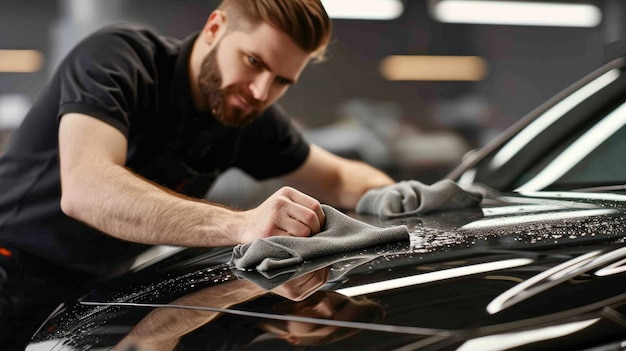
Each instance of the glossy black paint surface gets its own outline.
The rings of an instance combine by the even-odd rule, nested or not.
[[[570,350],[626,341],[625,301],[626,297],[626,248],[624,241],[626,222],[621,203],[614,201],[585,201],[565,198],[565,192],[544,197],[503,196],[485,200],[482,209],[448,212],[419,217],[388,221],[365,217],[358,218],[381,226],[406,224],[412,232],[408,241],[323,259],[303,265],[301,273],[311,267],[318,269],[326,261],[337,280],[327,282],[320,291],[299,304],[312,303],[322,295],[335,291],[343,302],[364,298],[374,301],[384,310],[384,319],[375,323],[350,325],[350,319],[338,322],[358,332],[343,339],[314,348],[334,350],[440,350],[499,350],[506,345],[542,350]],[[190,293],[207,297],[189,305],[160,310],[170,316],[160,325],[159,338],[189,322],[181,313],[190,309],[213,320],[183,327],[184,334],[177,343],[179,349],[221,349],[268,350],[295,349],[292,344],[259,331],[256,326],[264,319],[283,318],[273,306],[287,300],[270,292],[223,310],[212,302],[212,291],[244,279],[244,274],[229,269],[230,249],[186,250],[102,289],[95,289],[78,303],[64,308],[44,325],[29,350],[82,350],[111,348],[160,304],[180,304]],[[246,277],[263,286],[272,280],[253,274]],[[248,334],[262,339],[247,345],[238,345]],[[318,325],[333,324],[332,319],[315,320]],[[250,312],[262,314],[253,316],[239,315]],[[287,272],[294,277],[299,273]]]

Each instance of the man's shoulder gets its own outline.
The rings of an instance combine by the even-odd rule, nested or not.
[[[105,62],[115,62],[118,66],[127,63],[128,67],[140,65],[147,67],[170,67],[175,63],[181,52],[185,42],[181,40],[159,34],[156,30],[146,26],[131,24],[115,24],[102,27],[84,38],[73,48],[64,61],[70,65],[76,62],[81,62],[80,66],[90,66],[94,61]]]
[[[168,48],[174,50],[180,46],[181,40],[176,38],[171,37],[160,34],[157,30],[147,26],[136,24],[119,23],[117,24],[108,25],[94,32],[90,37],[95,39],[101,37],[109,37],[111,36],[120,38],[123,40],[133,44],[137,44],[147,46],[156,46]]]

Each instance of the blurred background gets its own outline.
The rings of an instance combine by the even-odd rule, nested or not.
[[[619,0],[554,1],[360,0],[322,0],[334,21],[334,33],[326,62],[310,65],[304,72],[298,85],[291,88],[281,101],[310,141],[340,155],[365,161],[385,170],[397,180],[416,179],[430,183],[444,176],[472,149],[485,145],[496,135],[552,96],[596,68],[626,51],[624,22],[626,3]],[[145,24],[166,35],[182,38],[201,28],[218,0],[0,0],[0,152],[61,59],[80,39],[107,24],[125,22]],[[208,198],[241,207],[252,206],[280,184],[273,182],[257,183],[236,171],[230,171],[218,181]]]

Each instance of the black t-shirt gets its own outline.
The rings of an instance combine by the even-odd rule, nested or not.
[[[204,197],[217,175],[231,167],[236,167],[258,179],[283,175],[300,167],[308,155],[309,147],[280,106],[271,106],[246,128],[224,127],[209,113],[195,111],[193,105],[189,77],[189,59],[196,34],[181,40],[160,36],[146,28],[117,25],[98,31],[81,42],[66,57],[25,118],[20,128],[14,132],[5,153],[0,159],[0,243],[70,267],[106,275],[116,273],[114,267],[122,267],[143,250],[145,246],[116,239],[64,215],[60,208],[60,181],[57,134],[60,117],[65,113],[78,112],[95,117],[115,127],[128,138],[128,152],[126,166],[143,177],[180,193],[199,198]]]

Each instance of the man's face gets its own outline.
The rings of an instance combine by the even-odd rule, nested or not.
[[[297,79],[309,60],[310,55],[301,49],[284,33],[264,23],[246,31],[232,31],[219,38],[202,62],[198,81],[204,104],[209,107],[217,119],[225,125],[233,127],[242,127],[250,123],[269,105],[278,100]]]

